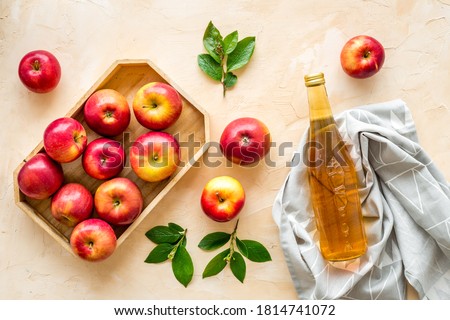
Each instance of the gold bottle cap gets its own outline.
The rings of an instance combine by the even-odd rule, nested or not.
[[[305,84],[306,87],[310,87],[320,85],[325,84],[324,74],[321,72],[319,73],[315,73],[309,74],[304,76]]]

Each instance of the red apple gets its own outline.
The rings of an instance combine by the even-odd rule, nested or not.
[[[38,153],[26,162],[20,170],[17,177],[19,189],[28,197],[41,200],[49,197],[59,189],[62,184],[64,179],[63,172],[61,165],[53,160],[45,153]]]
[[[146,181],[153,182],[161,181],[172,175],[176,170],[180,161],[180,151],[178,142],[171,134],[163,132],[149,132],[138,137],[130,149],[130,163],[133,170],[137,176]]]
[[[116,247],[117,238],[113,229],[108,223],[100,219],[92,218],[83,221],[76,225],[71,234],[70,239],[70,244],[74,253],[85,260],[94,262],[104,260],[112,255]]]
[[[239,118],[229,123],[223,131],[220,140],[220,145],[222,153],[224,154],[226,158],[235,163],[245,165],[256,163],[267,154],[270,149],[271,141],[271,136],[269,130],[266,125],[259,120],[254,118],[245,117],[243,118]]]
[[[165,83],[159,82],[151,82],[140,88],[135,95],[133,102],[133,110],[137,120],[143,126],[152,130],[164,130],[176,122],[182,111],[182,100],[178,92],[171,86]]]
[[[211,179],[205,186],[201,195],[201,206],[205,214],[212,219],[219,222],[225,222],[234,218],[239,214],[243,207],[245,202],[245,192],[240,182],[234,178],[227,176],[221,176]]]
[[[91,129],[100,135],[105,136],[115,136],[123,133],[130,123],[130,109],[127,101],[125,97],[117,91],[112,89],[101,89],[92,94],[85,103],[84,112],[85,121]]]
[[[93,178],[103,180],[111,178],[119,174],[123,168],[125,160],[125,152],[120,142],[106,138],[99,138],[94,140],[87,145],[82,157],[82,165],[86,173]]]
[[[36,50],[28,53],[21,59],[18,69],[18,74],[21,81],[30,91],[38,93],[46,93],[52,91],[59,83],[61,76],[61,67],[56,57],[50,52],[43,50]]]
[[[381,68],[384,62],[385,56],[385,52],[381,43],[372,37],[365,35],[360,35],[350,39],[344,46],[341,52],[340,59],[343,70],[352,77],[361,79],[370,77],[377,73]]]
[[[72,118],[64,117],[55,120],[48,125],[44,133],[44,147],[48,155],[53,159],[61,163],[65,163],[70,162],[78,158],[83,152],[87,144],[87,137],[85,129],[80,122]]]
[[[127,225],[132,223],[141,213],[143,206],[143,196],[138,186],[134,182],[127,178],[121,177],[117,177],[101,184],[95,193],[94,200],[94,205],[99,217],[104,220],[114,225]]]
[[[80,222],[89,218],[93,210],[93,196],[86,187],[78,183],[68,183],[59,189],[52,198],[51,203],[51,213],[54,218],[63,224],[69,227],[73,227]]]

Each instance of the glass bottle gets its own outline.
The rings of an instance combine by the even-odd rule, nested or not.
[[[310,126],[307,161],[312,204],[320,240],[320,247],[323,257],[330,261],[342,261],[356,258],[364,254],[368,248],[362,219],[361,204],[358,192],[358,185],[355,167],[347,148],[339,132],[331,110],[325,86],[324,73],[317,73],[304,76],[307,89],[310,117]]]

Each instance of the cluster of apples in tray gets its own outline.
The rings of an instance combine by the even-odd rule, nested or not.
[[[205,111],[196,105],[153,64],[146,60],[124,60],[115,62],[69,112],[65,116],[55,117],[42,134],[43,140],[16,169],[14,175],[16,204],[37,223],[70,252],[90,261],[102,260],[110,256],[152,209],[205,152],[209,141],[209,119]],[[102,245],[95,246],[102,250],[92,250],[95,241]]]

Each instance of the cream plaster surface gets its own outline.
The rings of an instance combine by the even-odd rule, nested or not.
[[[335,113],[361,105],[402,98],[410,108],[417,126],[419,141],[448,179],[450,179],[450,58],[450,0],[295,1],[153,0],[149,1],[77,0],[68,1],[0,0],[0,119],[2,156],[0,162],[0,299],[297,299],[280,245],[278,231],[271,214],[273,201],[289,170],[287,165],[308,123],[308,112],[303,77],[308,72],[323,71],[326,75],[328,93]],[[13,170],[41,140],[43,131],[49,122],[66,114],[113,62],[119,59],[150,59],[202,106],[211,116],[211,140],[217,142],[226,123],[236,118],[246,116],[258,117],[270,128],[274,143],[289,143],[283,154],[273,149],[270,154],[271,166],[263,162],[253,168],[219,166],[213,169],[200,160],[200,167],[191,169],[146,218],[109,260],[95,264],[84,262],[66,251],[15,205],[13,195]],[[231,175],[241,181],[247,193],[247,202],[240,216],[239,237],[261,241],[269,250],[274,261],[260,264],[248,262],[245,284],[239,283],[228,268],[216,277],[201,279],[202,270],[215,253],[204,253],[196,247],[202,236],[214,231],[231,231],[235,222],[221,224],[211,221],[201,212],[199,197],[204,184],[211,178],[220,175]],[[225,35],[237,29],[241,37],[256,35],[256,49],[250,65],[237,72],[239,84],[223,98],[220,85],[206,77],[197,66],[196,56],[204,51],[201,38],[210,19]],[[144,235],[152,226],[175,222],[188,229],[188,250],[192,253],[195,269],[194,277],[187,289],[176,281],[168,264],[151,265],[143,262],[154,245]],[[340,49],[349,38],[359,34],[368,34],[378,39],[386,48],[385,65],[377,75],[365,80],[353,80],[342,71],[339,59]],[[24,54],[36,49],[45,49],[55,53],[62,66],[62,79],[57,89],[47,95],[28,92],[17,77],[17,65]],[[215,148],[206,156],[224,161]],[[416,297],[411,289],[408,297]]]

